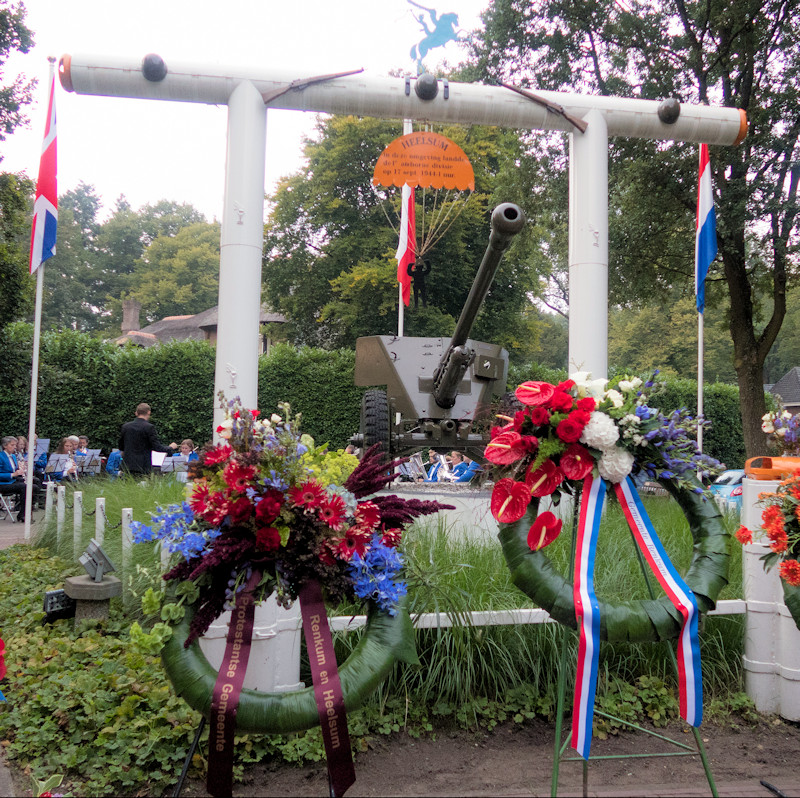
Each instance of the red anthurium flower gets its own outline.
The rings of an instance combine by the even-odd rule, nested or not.
[[[357,505],[355,513],[356,520],[359,525],[370,530],[374,530],[380,522],[381,517],[379,508],[373,502],[363,501]]]
[[[315,481],[311,480],[293,488],[288,491],[290,500],[294,507],[304,506],[313,509],[319,507],[325,498],[326,495],[324,487]]]
[[[530,381],[521,384],[515,391],[515,395],[518,400],[524,404],[530,406],[537,406],[547,404],[556,389],[554,385],[544,382],[534,382]]]
[[[559,465],[567,479],[574,480],[582,480],[592,471],[594,464],[594,460],[589,451],[579,444],[572,444],[561,456]]]
[[[496,435],[487,445],[484,454],[487,459],[491,462],[498,465],[507,465],[520,459],[528,452],[528,446],[521,436],[516,432],[509,430]]]
[[[537,551],[553,542],[558,536],[562,529],[562,521],[556,517],[553,513],[547,511],[539,515],[531,527],[528,534],[527,541],[529,546],[532,551]]]
[[[233,453],[233,449],[227,444],[222,446],[218,446],[204,454],[203,459],[203,465],[212,465],[224,462],[230,458]]]
[[[534,471],[529,468],[525,481],[531,493],[534,497],[541,497],[550,495],[554,492],[564,479],[564,475],[561,469],[554,464],[552,460],[546,460]]]
[[[250,499],[244,495],[228,502],[228,512],[232,524],[235,525],[243,524],[249,520],[252,514],[253,506]]]
[[[276,552],[280,546],[281,538],[280,533],[275,527],[262,527],[256,530],[256,548],[269,553]]]
[[[338,530],[345,519],[346,505],[343,499],[337,495],[332,495],[324,499],[317,509],[318,516],[330,527],[335,530]]]
[[[556,391],[567,392],[575,387],[575,383],[571,378],[565,381],[560,383],[556,386]]]
[[[490,505],[492,514],[497,520],[503,523],[512,523],[523,517],[531,498],[530,491],[526,484],[518,482],[509,478],[503,478],[495,485],[492,492]]]
[[[557,424],[556,431],[557,436],[563,441],[567,443],[575,443],[580,439],[584,426],[572,419],[571,415]]]
[[[386,546],[394,548],[398,546],[401,540],[402,530],[398,528],[394,528],[392,529],[384,530],[383,534],[381,538],[381,543]]]
[[[550,399],[549,404],[550,409],[558,411],[568,411],[572,410],[574,403],[574,398],[569,394],[562,391],[555,391]]]
[[[242,465],[231,460],[225,467],[222,474],[223,478],[228,486],[232,490],[239,493],[244,493],[248,487],[252,487],[251,483],[255,476],[256,471],[253,466]]]

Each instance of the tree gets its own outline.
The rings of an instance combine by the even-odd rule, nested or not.
[[[320,121],[316,140],[305,145],[306,168],[280,183],[266,229],[264,274],[266,301],[289,317],[291,341],[330,347],[351,346],[359,335],[396,332],[396,266],[397,229],[393,229],[399,208],[371,187],[372,171],[383,148],[400,134],[401,123],[349,117],[333,117]],[[515,133],[477,126],[470,128],[451,127],[440,130],[463,148],[475,169],[476,189],[474,195],[428,255],[432,268],[427,280],[429,308],[408,308],[406,318],[407,334],[447,334],[461,310],[488,240],[490,212],[496,203],[513,197],[493,195],[499,174],[513,164],[520,148]],[[531,306],[526,292],[534,288],[539,278],[529,263],[520,261],[513,244],[503,261],[472,333],[473,337],[509,346],[518,358],[527,355],[527,323],[524,313]],[[422,191],[417,192],[418,230],[423,218]]]
[[[729,326],[739,387],[745,444],[749,457],[766,450],[759,419],[766,409],[763,388],[764,363],[786,316],[786,285],[796,271],[800,125],[800,5],[797,0],[742,0],[736,3],[615,1],[547,0],[535,8],[523,0],[494,0],[484,17],[486,30],[475,34],[474,67],[477,75],[534,83],[539,88],[657,99],[672,96],[686,102],[721,104],[746,110],[751,125],[742,146],[711,148],[718,221],[719,262],[711,276],[722,276],[730,305]],[[611,171],[619,196],[638,212],[632,221],[617,213],[610,218],[610,248],[621,247],[614,268],[618,282],[625,274],[628,294],[663,289],[692,273],[691,255],[676,257],[676,243],[691,254],[696,184],[696,147],[625,140],[612,144]],[[771,310],[764,312],[765,298],[771,303]]]
[[[25,24],[26,9],[22,3],[11,4],[6,0],[0,0],[0,141],[4,141],[19,125],[24,125],[27,121],[22,108],[31,102],[35,80],[27,81],[23,75],[19,75],[8,85],[3,80],[3,68],[11,52],[16,50],[24,54],[29,52],[34,42],[33,33]]]
[[[12,321],[23,319],[31,309],[34,281],[30,278],[28,267],[28,253],[31,217],[30,211],[34,184],[25,177],[8,173],[0,173],[0,329]]]
[[[182,228],[173,236],[161,235],[153,240],[136,266],[130,285],[130,295],[142,303],[142,312],[147,320],[151,322],[171,315],[196,314],[217,304],[219,279],[220,231],[218,223],[198,222]]]

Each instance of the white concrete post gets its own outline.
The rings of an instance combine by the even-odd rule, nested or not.
[[[83,503],[82,492],[76,491],[73,495],[73,558],[77,561],[82,553],[82,533],[83,511]]]
[[[105,508],[105,498],[103,497],[96,498],[95,521],[95,539],[99,546],[103,546],[106,521]]]
[[[130,580],[132,576],[131,560],[132,546],[132,535],[131,531],[132,517],[132,508],[123,508],[121,516],[121,538],[122,550],[121,577],[123,584],[123,600],[126,604],[130,595]]]
[[[56,536],[57,550],[60,554],[60,548],[64,525],[66,508],[65,503],[65,488],[62,484],[56,487]]]
[[[47,482],[46,485],[45,511],[44,516],[44,526],[47,527],[52,516],[54,499],[55,484],[52,482]]]
[[[595,379],[608,377],[608,309],[606,301],[608,286],[608,132],[605,117],[601,111],[592,109],[582,117],[589,124],[585,132],[574,131],[570,136],[569,181],[569,350],[568,371],[589,371]]]
[[[261,95],[250,81],[242,80],[231,93],[228,103],[227,163],[221,238],[218,320],[215,367],[214,414],[214,431],[224,418],[218,397],[221,390],[229,400],[239,395],[245,407],[256,408],[258,401],[258,382],[259,326],[261,295],[261,264],[263,244],[263,219],[265,180],[266,111]]]

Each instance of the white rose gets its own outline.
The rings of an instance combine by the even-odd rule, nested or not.
[[[273,413],[270,418],[270,421],[274,424],[279,424],[283,420],[281,416],[277,414]]]
[[[604,450],[598,464],[599,475],[604,479],[613,483],[620,483],[630,474],[634,460],[634,456],[626,450],[619,447]]]
[[[619,438],[619,432],[617,427],[613,420],[606,414],[595,410],[591,415],[588,423],[584,428],[580,440],[583,443],[593,448],[604,450],[613,446]]]
[[[774,433],[778,436],[782,438],[785,437],[785,436],[787,432],[786,428],[780,428]]]
[[[762,431],[768,434],[772,434],[776,431],[771,421],[765,421],[761,424]]]
[[[762,421],[764,422],[771,421],[772,419],[772,414],[773,413],[769,412],[762,416]]]
[[[643,383],[641,379],[637,377],[634,377],[631,381],[632,388],[635,390],[642,386]]]
[[[788,411],[784,410],[782,414],[783,419],[788,419],[792,418],[792,414]]]
[[[621,393],[617,391],[612,389],[605,393],[605,398],[611,401],[615,408],[619,408],[623,406],[624,402],[624,399]]]
[[[590,397],[598,398],[602,397],[607,381],[606,379],[601,379],[591,380],[591,372],[577,372],[569,376],[575,383],[579,398]]]
[[[623,380],[618,383],[618,387],[620,391],[625,392],[633,391],[634,387],[632,381],[627,380]]]

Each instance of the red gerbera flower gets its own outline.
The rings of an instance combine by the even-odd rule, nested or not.
[[[753,542],[752,536],[753,532],[746,527],[741,525],[735,534],[738,541],[742,544],[749,544]]]
[[[790,585],[797,587],[800,587],[800,563],[795,559],[787,559],[782,562],[779,567],[779,576]]]
[[[343,499],[339,496],[335,494],[324,499],[317,509],[318,516],[322,520],[331,528],[338,531],[345,518],[346,505]]]
[[[363,501],[358,504],[356,508],[355,515],[357,523],[361,526],[368,529],[373,530],[377,527],[380,522],[380,510],[373,502],[367,501]]]
[[[206,509],[202,514],[203,519],[215,526],[221,524],[228,512],[229,502],[223,493],[218,491],[214,493],[210,493],[208,497]]]
[[[279,530],[273,527],[263,527],[256,530],[255,540],[257,549],[269,553],[276,552],[280,546],[281,538]]]
[[[567,449],[561,456],[559,464],[567,479],[574,480],[582,480],[592,471],[594,464],[594,460],[589,451],[582,446],[576,443],[568,447]]]
[[[401,540],[402,530],[398,528],[391,528],[393,529],[384,530],[383,534],[381,538],[381,543],[386,546],[394,548],[398,546]]]
[[[782,529],[778,530],[773,530],[767,533],[771,542],[770,547],[774,552],[781,553],[788,551],[788,538],[786,532]]]
[[[233,453],[233,450],[230,445],[227,444],[215,447],[203,455],[203,465],[212,465],[224,462],[230,458]]]
[[[512,523],[523,517],[531,498],[530,490],[527,485],[508,478],[503,478],[495,485],[492,492],[490,506],[492,514],[500,523]]]
[[[546,404],[550,400],[555,390],[555,386],[545,382],[536,382],[530,381],[521,384],[515,391],[515,395],[518,400],[524,404],[530,406],[537,406]]]
[[[293,506],[298,507],[303,506],[312,509],[319,507],[324,500],[326,495],[325,490],[318,482],[311,480],[289,490],[289,497]]]
[[[253,466],[244,465],[231,461],[225,467],[222,474],[223,478],[228,486],[234,491],[240,493],[244,493],[251,484],[256,472]]]
[[[509,430],[494,437],[487,445],[484,453],[487,459],[491,462],[498,465],[507,465],[520,459],[527,453],[529,446],[527,442],[516,432]]]
[[[207,504],[209,493],[208,485],[204,483],[196,483],[189,499],[190,506],[195,515],[203,515],[207,508]]]
[[[371,538],[371,532],[356,526],[349,528],[338,542],[335,551],[336,556],[340,559],[348,561],[352,558],[353,554],[357,553],[362,557],[365,553]]]
[[[325,565],[331,566],[335,564],[335,546],[333,540],[327,539],[322,541],[318,550],[317,555],[320,561]]]
[[[562,529],[562,521],[556,517],[553,513],[546,511],[537,517],[537,518],[530,528],[527,539],[527,543],[532,551],[537,551],[553,542],[558,536]]]
[[[554,492],[564,479],[564,474],[560,468],[554,464],[552,460],[546,460],[534,471],[529,468],[525,481],[532,495],[536,497],[541,497],[550,495]]]

